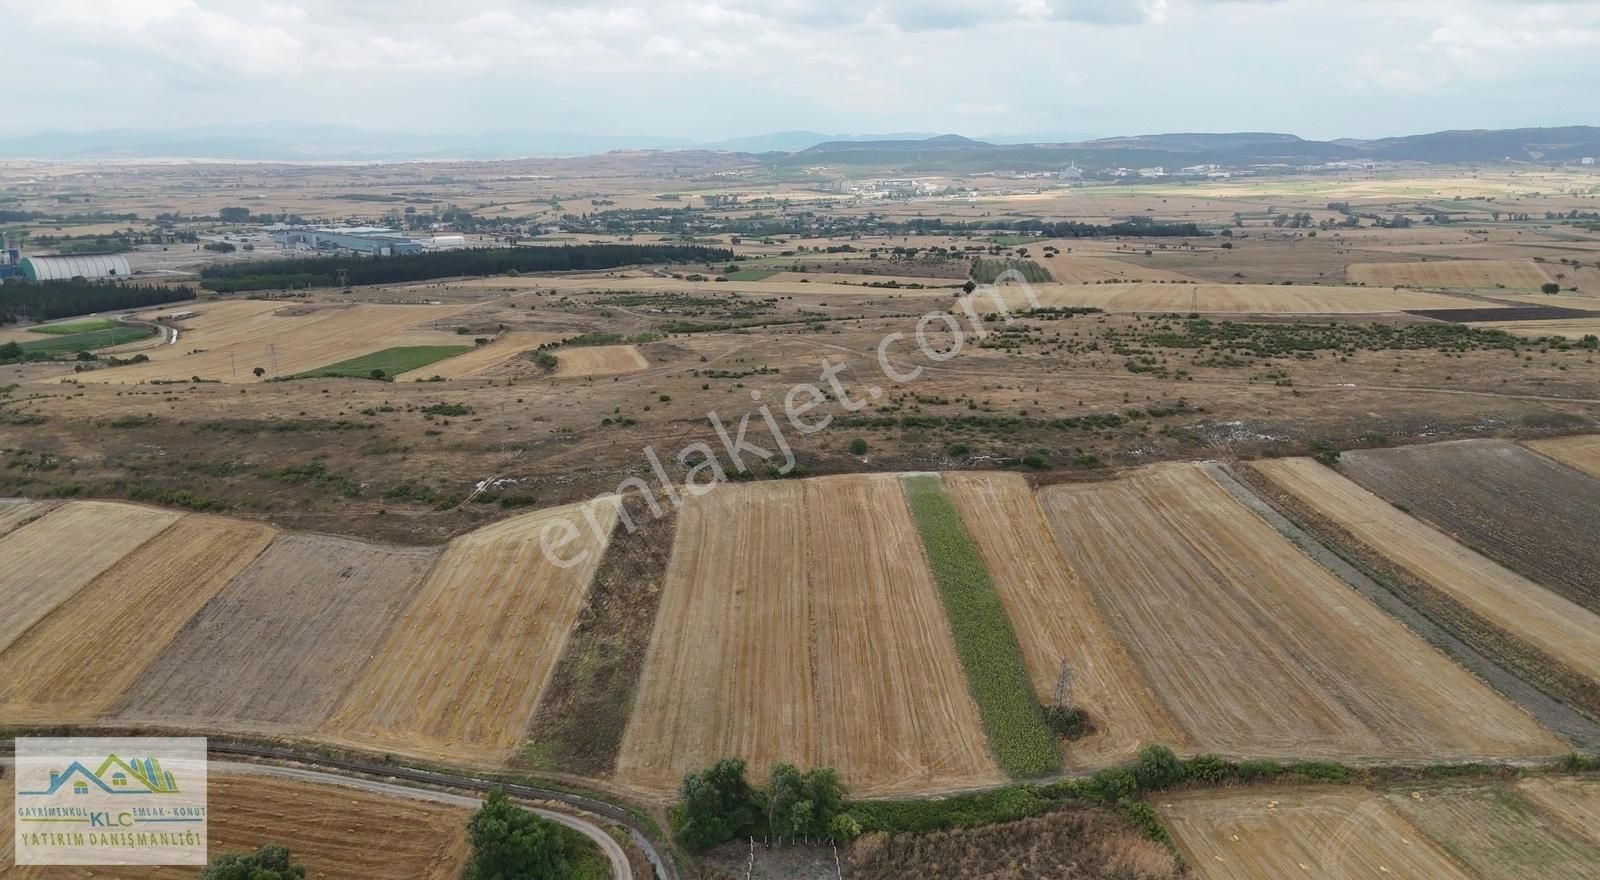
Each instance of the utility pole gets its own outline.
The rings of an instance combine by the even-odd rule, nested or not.
[[[269,347],[272,363],[273,377],[274,379],[279,378],[278,367],[278,363],[275,344],[270,344]]]

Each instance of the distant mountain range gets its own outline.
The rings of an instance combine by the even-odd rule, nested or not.
[[[289,123],[267,123],[164,130],[124,129],[83,132],[50,132],[0,139],[0,158],[65,160],[203,159],[302,162],[325,161],[384,161],[586,156],[617,150],[712,150],[746,154],[779,167],[828,166],[897,169],[909,172],[1008,170],[1051,170],[1074,162],[1087,169],[1120,166],[1296,164],[1342,160],[1453,162],[1562,162],[1600,155],[1600,128],[1588,126],[1456,131],[1368,140],[1309,141],[1291,134],[1264,132],[1159,134],[1061,142],[1019,143],[1012,137],[977,140],[952,134],[900,133],[874,135],[830,135],[809,131],[790,131],[711,142],[641,136],[612,136],[553,131],[511,130],[469,135],[380,132],[342,126]]]

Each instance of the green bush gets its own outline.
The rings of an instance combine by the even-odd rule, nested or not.
[[[1133,771],[1141,790],[1148,791],[1166,788],[1180,781],[1184,775],[1184,770],[1174,752],[1164,745],[1150,745],[1141,750],[1133,766]]]
[[[848,445],[848,449],[851,454],[859,456],[865,454],[868,449],[868,445],[865,439],[857,437],[851,440]]]
[[[721,759],[709,769],[685,775],[680,792],[680,803],[675,811],[676,840],[690,851],[701,851],[715,845],[758,830],[761,813],[759,796],[745,779],[745,763],[738,758]]]

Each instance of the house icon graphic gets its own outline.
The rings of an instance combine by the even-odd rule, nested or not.
[[[159,760],[151,757],[126,761],[113,754],[107,756],[93,772],[82,761],[75,761],[63,769],[51,769],[48,789],[38,791],[21,791],[19,795],[48,796],[54,794],[70,783],[74,795],[85,795],[95,788],[107,794],[176,794],[179,790],[172,772],[162,769]]]

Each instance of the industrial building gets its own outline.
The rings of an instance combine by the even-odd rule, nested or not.
[[[132,273],[126,258],[117,254],[83,254],[81,255],[33,256],[22,258],[20,262],[21,275],[27,280],[33,282],[70,280],[76,278],[92,279],[129,278]]]
[[[344,250],[376,256],[387,256],[420,253],[425,244],[392,229],[377,227],[308,227],[288,229],[274,233],[273,238],[281,247],[320,250]]]

